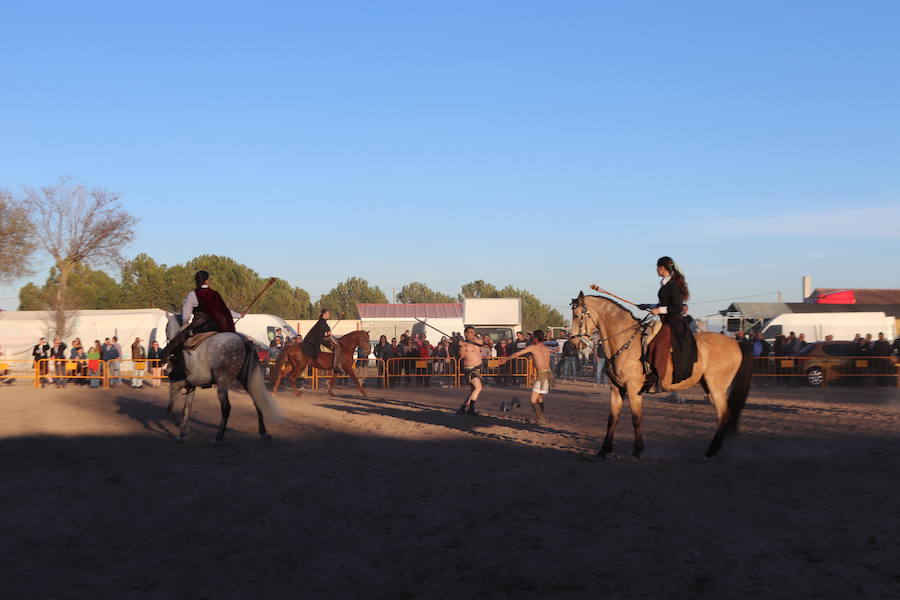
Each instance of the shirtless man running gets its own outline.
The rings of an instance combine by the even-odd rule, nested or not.
[[[506,357],[500,358],[500,365],[509,360],[530,353],[537,371],[537,377],[532,389],[530,401],[538,423],[543,424],[547,422],[544,416],[544,405],[542,397],[549,393],[552,376],[550,368],[550,351],[544,344],[544,331],[534,331],[532,344]]]
[[[459,340],[459,355],[463,365],[462,373],[466,381],[471,387],[471,391],[466,401],[458,410],[456,414],[477,415],[475,404],[483,388],[481,371],[482,363],[482,341],[476,337],[475,327],[467,326],[464,331],[465,339]]]

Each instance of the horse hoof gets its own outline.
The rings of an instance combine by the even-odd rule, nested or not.
[[[265,443],[271,443],[273,439],[271,435],[267,434],[262,434],[261,436],[261,440]]]
[[[186,436],[183,434],[181,434],[176,437],[176,442],[179,443],[184,443],[185,439]]]

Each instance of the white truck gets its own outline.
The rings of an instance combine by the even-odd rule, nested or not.
[[[788,335],[792,330],[797,335],[804,333],[807,342],[824,341],[826,336],[831,335],[834,340],[853,340],[856,334],[864,336],[869,332],[876,338],[878,333],[884,333],[889,342],[896,337],[896,318],[887,316],[884,312],[827,312],[823,313],[784,313],[769,320],[762,329],[763,338],[770,341],[779,335]]]
[[[242,319],[238,320],[235,326],[238,333],[242,333],[248,335],[261,342],[268,344],[274,339],[277,329],[281,329],[282,334],[287,337],[291,338],[295,337],[297,333],[294,328],[283,319],[275,315],[267,314],[247,314]]]
[[[515,339],[515,333],[522,330],[522,323],[521,300],[517,298],[465,298],[463,302],[463,318],[464,326],[472,326],[483,335],[489,335],[494,342],[504,338]]]

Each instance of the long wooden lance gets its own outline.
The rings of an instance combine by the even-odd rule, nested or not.
[[[635,307],[639,307],[638,304],[612,293],[605,289],[601,288],[595,284],[591,284],[590,288],[596,291],[607,295],[622,301]]]
[[[276,281],[276,277],[271,277],[268,281],[264,287],[251,302],[248,306],[234,322],[235,323],[245,316],[254,305],[259,299]]]
[[[431,325],[425,321],[417,318],[413,317],[416,321],[425,325],[428,327],[430,327],[442,335],[448,338],[449,339],[453,339],[453,336],[450,335]]]

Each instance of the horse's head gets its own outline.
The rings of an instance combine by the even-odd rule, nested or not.
[[[583,291],[580,291],[579,296],[572,299],[570,305],[572,309],[572,332],[581,332],[583,326],[582,325],[583,314],[585,309],[584,298],[585,297]]]
[[[369,336],[369,331],[365,330],[360,330],[360,338],[358,343],[358,347],[367,350],[367,354],[371,352],[371,344]]]

